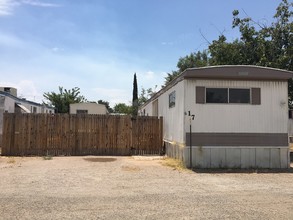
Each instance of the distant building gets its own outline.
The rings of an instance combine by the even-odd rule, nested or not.
[[[70,104],[70,114],[107,114],[108,112],[106,106],[102,104],[92,103],[73,103],[75,104]]]
[[[1,146],[2,138],[3,118],[3,114],[4,112],[13,113],[54,113],[54,108],[46,106],[45,105],[30,101],[26,100],[27,99],[17,97],[17,90],[16,88],[8,87],[0,87],[0,144]]]

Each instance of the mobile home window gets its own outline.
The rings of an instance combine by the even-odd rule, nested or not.
[[[250,89],[227,88],[226,88],[206,88],[206,103],[250,103]]]
[[[228,89],[226,88],[206,88],[206,103],[228,103]]]
[[[229,103],[250,103],[250,89],[235,89],[230,88],[229,91]]]
[[[175,106],[175,104],[176,94],[174,90],[173,92],[169,94],[169,108],[171,108]]]

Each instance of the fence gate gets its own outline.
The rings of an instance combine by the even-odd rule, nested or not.
[[[9,156],[21,156],[34,155],[38,156],[51,155],[55,156],[62,155],[117,155],[117,156],[137,154],[158,154],[162,153],[163,141],[162,133],[163,129],[163,118],[141,116],[136,118],[132,118],[128,116],[96,115],[80,115],[58,114],[51,115],[49,114],[26,114],[4,113],[3,124],[2,151],[2,155]]]

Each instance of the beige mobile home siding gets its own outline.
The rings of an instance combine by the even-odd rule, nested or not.
[[[186,80],[186,95],[185,110],[190,111],[196,115],[195,119],[192,123],[192,166],[207,168],[219,168],[223,167],[238,168],[249,168],[253,167],[264,168],[288,168],[289,164],[287,125],[288,123],[288,103],[287,82],[283,81],[257,81],[213,80],[194,80]],[[247,104],[213,104],[209,103],[201,104],[196,103],[196,86],[208,88],[260,88],[261,101],[261,105]],[[187,148],[185,148],[185,162],[188,167],[189,163],[189,140],[186,140]],[[189,123],[186,118],[185,126],[186,138],[189,139]]]
[[[164,116],[164,132],[163,136],[166,141],[176,141],[181,144],[185,141],[183,127],[184,129],[184,82],[182,81],[177,84],[168,90],[163,94],[159,97],[159,116]],[[176,92],[176,97],[175,106],[171,108],[169,108],[169,94],[174,91]]]
[[[190,110],[196,116],[194,121],[192,121],[193,132],[206,132],[245,133],[287,133],[288,114],[287,91],[287,82],[281,81],[246,81],[212,80],[186,80],[186,95],[187,99],[185,103],[185,107],[186,111]],[[261,105],[243,104],[196,104],[196,86],[201,86],[213,88],[261,88]],[[185,123],[185,131],[189,132],[189,123]]]
[[[145,116],[153,116],[152,103],[155,101],[151,101],[153,102],[148,103],[145,107],[141,109],[140,115]]]
[[[153,116],[153,102],[158,101],[158,116],[163,116],[163,137],[166,145],[167,151],[168,156],[170,156],[178,158],[183,159],[183,149],[185,146],[184,118],[184,81],[180,81],[175,85],[165,92],[158,97],[158,99],[154,99],[141,109],[141,115],[145,109],[145,115]],[[169,94],[174,91],[176,92],[175,105],[174,107],[169,108]]]

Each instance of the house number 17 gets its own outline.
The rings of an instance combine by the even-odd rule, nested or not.
[[[190,111],[188,111],[188,116],[190,116],[193,121],[195,117],[195,116],[193,113],[192,116]]]

